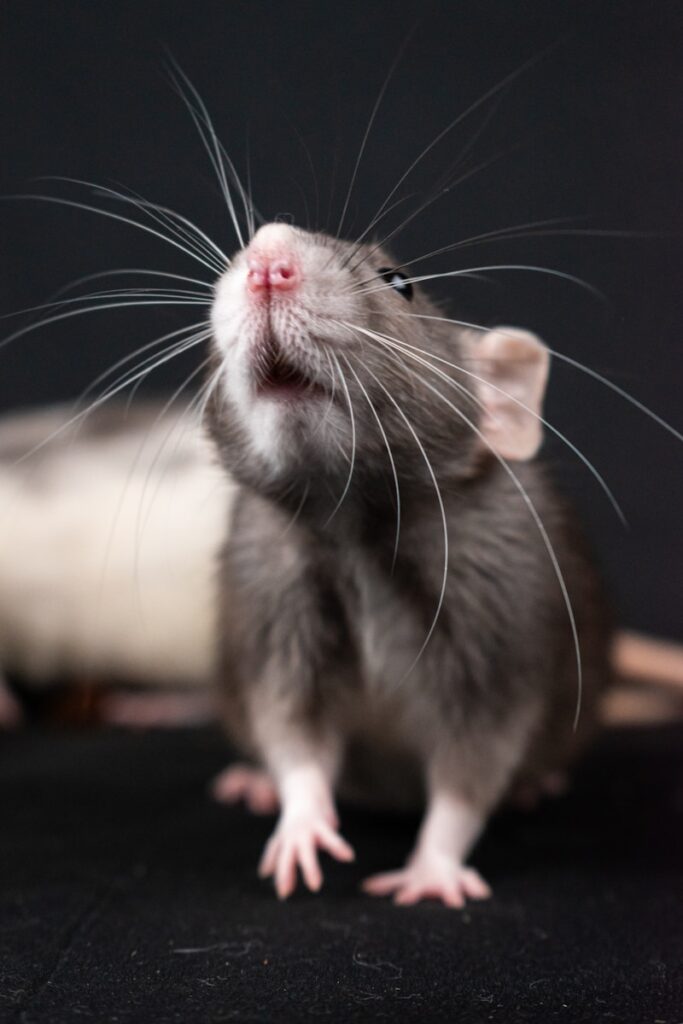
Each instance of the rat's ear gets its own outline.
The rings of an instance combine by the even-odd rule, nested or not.
[[[543,434],[542,425],[537,417],[541,414],[549,368],[549,353],[545,345],[532,333],[514,328],[500,327],[481,335],[473,342],[474,372],[483,380],[477,385],[478,394],[484,405],[480,428],[484,437],[500,455],[507,459],[524,460],[532,458],[540,446]]]

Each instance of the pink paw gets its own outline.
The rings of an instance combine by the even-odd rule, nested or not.
[[[345,862],[353,861],[355,855],[353,849],[336,831],[337,823],[334,818],[328,818],[321,814],[301,814],[288,818],[283,818],[267,844],[259,866],[259,875],[263,878],[273,876],[277,894],[280,899],[285,899],[295,890],[297,879],[297,869],[301,872],[304,881],[309,890],[318,891],[323,879],[317,852],[322,849],[338,860]]]
[[[263,815],[275,814],[278,810],[279,800],[275,785],[266,771],[254,768],[246,764],[235,764],[222,771],[213,781],[211,787],[212,795],[218,802],[232,804],[243,801],[252,813]]]
[[[435,853],[425,856],[412,858],[403,869],[373,876],[363,883],[363,889],[367,894],[379,896],[393,895],[395,905],[412,905],[426,898],[441,900],[447,907],[462,908],[467,898],[478,900],[487,899],[491,894],[490,888],[476,870],[462,865],[445,855]]]

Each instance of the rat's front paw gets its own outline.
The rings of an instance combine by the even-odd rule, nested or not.
[[[354,851],[336,830],[336,820],[331,822],[321,814],[300,814],[289,818],[284,816],[267,844],[259,866],[259,874],[262,878],[273,876],[277,894],[280,899],[286,899],[296,888],[297,869],[301,871],[306,887],[316,892],[322,884],[322,876],[317,853],[322,849],[340,861],[348,862],[354,859]]]
[[[448,856],[440,853],[431,853],[427,855],[417,855],[410,859],[403,869],[373,876],[363,883],[363,888],[366,893],[379,896],[393,895],[396,905],[411,905],[428,898],[441,900],[447,907],[462,908],[467,898],[479,900],[488,898],[491,894],[489,886],[474,869],[465,866]]]

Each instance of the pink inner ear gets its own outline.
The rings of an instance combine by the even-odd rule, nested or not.
[[[481,425],[483,444],[487,443],[504,458],[523,460],[533,458],[544,438],[540,419],[549,366],[549,351],[533,333],[513,328],[498,328],[487,333],[472,345],[477,362],[477,375],[482,379],[478,389],[484,407]]]

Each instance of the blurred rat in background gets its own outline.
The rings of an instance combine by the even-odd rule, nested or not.
[[[233,485],[217,468],[204,438],[183,410],[148,401],[128,407],[114,403],[99,408],[83,421],[73,419],[73,408],[66,407],[16,414],[0,419],[0,671],[20,678],[26,694],[50,694],[58,681],[91,687],[96,695],[96,718],[127,725],[171,725],[206,720],[215,714],[210,685],[213,644],[215,556],[230,513]],[[10,726],[21,718],[21,705],[5,681],[0,689],[0,722]]]

